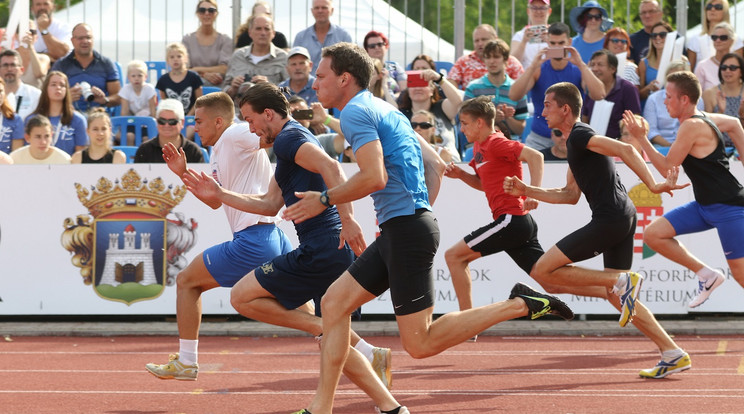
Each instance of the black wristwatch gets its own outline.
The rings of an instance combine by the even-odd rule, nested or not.
[[[441,84],[441,83],[444,79],[444,74],[440,73],[440,77],[439,79],[434,81],[435,83],[440,84]]]
[[[331,205],[329,201],[329,197],[327,193],[327,190],[324,190],[320,195],[320,203],[327,207],[330,207]]]

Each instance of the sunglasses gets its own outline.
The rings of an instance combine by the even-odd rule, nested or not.
[[[731,38],[727,35],[712,35],[710,36],[713,41],[715,41],[719,40],[724,42],[729,40]]]
[[[661,39],[665,39],[667,36],[668,32],[659,32],[657,33],[651,33],[650,36],[653,39],[659,38]]]
[[[617,38],[612,38],[611,37],[610,42],[615,43],[619,43],[626,44],[629,42],[625,39]]]
[[[385,43],[383,42],[380,42],[376,43],[372,43],[367,45],[366,48],[369,49],[381,48],[381,47],[385,46]]]
[[[428,129],[433,128],[431,127],[435,126],[428,122],[411,122],[411,125],[413,129],[420,128],[425,130]]]
[[[720,65],[720,70],[723,71],[728,71],[726,70],[735,71],[741,68],[739,67],[741,66],[736,65]]]
[[[201,7],[197,8],[197,13],[202,14],[208,13],[212,14],[216,14],[217,13],[217,9],[213,7],[205,8],[207,7]]]
[[[166,125],[174,126],[178,124],[179,120],[177,119],[166,119],[161,117],[157,119],[157,123],[160,125]]]
[[[586,19],[589,20],[593,19],[596,20],[602,20],[602,14],[586,14]]]
[[[719,11],[723,10],[724,7],[723,4],[708,4],[705,8],[707,11],[715,9],[715,10]]]

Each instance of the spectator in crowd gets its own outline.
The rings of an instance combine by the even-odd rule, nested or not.
[[[71,163],[76,164],[85,163],[89,164],[93,163],[102,164],[106,163],[111,164],[122,164],[126,163],[126,155],[122,151],[113,149],[112,146],[113,139],[112,134],[112,126],[111,121],[106,111],[102,108],[94,108],[90,110],[87,119],[88,128],[87,132],[90,141],[90,145],[82,150],[75,152],[72,156]]]
[[[722,62],[723,56],[731,52],[732,44],[734,43],[735,35],[733,27],[728,22],[723,22],[717,24],[712,30],[709,39],[712,40],[712,49],[714,54],[707,58],[698,61],[698,65],[694,68],[694,72],[700,83],[703,91],[716,86],[720,83],[719,76],[719,66]]]
[[[234,98],[240,86],[246,82],[258,83],[263,82],[269,82],[277,85],[288,78],[286,67],[288,55],[286,51],[276,47],[271,42],[274,37],[274,23],[270,16],[260,14],[252,19],[249,33],[253,41],[251,45],[235,50],[229,62],[227,74],[223,86],[223,90]]]
[[[487,43],[484,48],[483,59],[488,72],[482,77],[471,81],[465,90],[464,99],[471,99],[483,95],[487,95],[491,97],[496,109],[495,127],[509,137],[522,134],[524,130],[526,119],[528,115],[527,102],[525,96],[517,101],[509,99],[509,91],[514,81],[505,74],[505,64],[510,54],[510,49],[506,42],[500,39],[496,39]]]
[[[247,46],[251,44],[252,40],[249,34],[249,28],[254,17],[263,14],[273,17],[272,10],[268,1],[258,0],[253,5],[251,14],[243,25],[241,25],[236,34],[236,40],[235,49]],[[281,32],[275,31],[275,35],[271,42],[279,49],[289,50],[289,45],[285,35]]]
[[[188,52],[185,46],[180,43],[170,43],[166,49],[166,61],[171,70],[160,77],[157,82],[155,88],[159,91],[161,99],[174,99],[182,103],[185,115],[193,115],[194,111],[194,104],[197,98],[203,95],[202,86],[202,81],[197,73],[188,69]]]
[[[411,70],[418,71],[427,69],[431,69],[437,71],[436,63],[430,56],[423,54],[419,54],[412,60],[411,65]],[[441,87],[438,87],[439,96],[441,97],[444,96],[444,92],[442,91]],[[403,91],[397,98],[399,104],[403,95]],[[444,72],[443,70],[439,72]]]
[[[53,62],[67,55],[73,45],[69,41],[73,32],[66,23],[57,19],[53,19],[53,15],[55,8],[55,2],[52,0],[31,0],[31,13],[35,20],[35,26],[40,36],[35,40],[34,45],[36,52],[48,55]]]
[[[718,73],[720,84],[704,91],[703,96],[704,107],[706,112],[714,112],[732,116],[741,120],[744,118],[744,87],[744,58],[735,53],[728,53],[722,58]],[[723,131],[723,135],[726,146],[733,146],[732,139]]]
[[[181,133],[183,126],[185,116],[183,106],[179,100],[170,99],[164,99],[158,104],[156,115],[158,128],[158,135],[140,145],[135,154],[134,163],[165,163],[163,156],[163,149],[168,143],[172,143],[176,148],[183,148],[188,163],[204,163],[203,155],[198,145],[184,137]]]
[[[605,96],[604,101],[613,103],[609,118],[609,122],[603,135],[613,138],[620,139],[619,123],[623,118],[623,113],[628,110],[635,114],[640,114],[641,110],[638,90],[635,85],[622,78],[617,76],[617,68],[618,62],[616,56],[606,49],[601,49],[593,53],[589,63],[592,73],[603,83]],[[582,110],[582,121],[590,124],[595,107],[595,101],[590,97],[586,97]],[[592,125],[595,130],[598,126]]]
[[[550,0],[529,0],[527,10],[528,24],[513,35],[511,43],[511,55],[518,59],[525,68],[529,66],[539,51],[547,47],[547,32],[548,20],[551,14]]]
[[[364,42],[364,50],[373,58],[378,59],[383,62],[386,73],[391,80],[390,84],[392,93],[397,96],[407,86],[406,81],[407,77],[405,68],[397,62],[385,60],[389,47],[389,40],[383,33],[376,31],[370,31],[365,35]]]
[[[425,110],[418,110],[411,115],[410,120],[413,130],[420,135],[427,142],[433,147],[445,163],[449,163],[454,161],[453,154],[444,146],[442,137],[436,134],[436,118],[432,112]]]
[[[10,155],[14,164],[70,164],[70,155],[52,145],[52,126],[48,118],[42,115],[35,115],[28,118],[26,124],[24,137],[27,145],[13,151]]]
[[[648,138],[655,146],[664,147],[669,147],[676,138],[680,123],[678,119],[671,117],[664,102],[666,95],[665,90],[662,89],[653,93],[649,96],[643,109],[643,117],[648,121]],[[667,76],[676,72],[690,70],[689,63],[682,60],[675,60],[670,63],[665,74]]]
[[[637,87],[640,82],[637,65],[630,58],[630,37],[624,29],[615,27],[606,32],[603,48],[608,50],[616,56],[622,53],[626,53],[626,58],[623,70],[619,75],[621,77]]]
[[[630,133],[627,126],[622,119],[618,124],[620,131],[620,141],[629,144],[635,148],[644,160],[644,161],[648,162],[650,161],[647,154],[643,150],[643,148],[639,140]],[[634,118],[645,130],[649,130],[649,124],[644,118],[635,113]],[[616,157],[616,161],[621,161],[623,160]]]
[[[543,155],[544,161],[567,161],[567,136],[560,129],[554,128],[551,131],[551,138],[553,145],[550,147],[541,149],[540,151]]]
[[[516,80],[509,91],[509,99],[516,101],[523,98],[529,91],[534,107],[534,118],[531,130],[524,141],[526,145],[538,150],[551,146],[550,130],[542,113],[544,104],[545,90],[554,84],[560,82],[568,82],[572,83],[581,90],[584,84],[586,93],[594,100],[600,100],[604,98],[604,84],[597,78],[583,61],[575,48],[571,47],[570,29],[565,23],[557,22],[550,25],[548,32],[548,40],[549,48],[541,51],[526,70],[524,75]],[[560,57],[547,57],[545,53],[561,48]]]
[[[653,27],[658,23],[662,21],[663,13],[660,5],[657,0],[641,0],[639,7],[639,14],[641,22],[643,26],[640,30],[630,35],[631,45],[630,51],[632,60],[637,64],[640,64],[642,58],[646,56],[648,52],[651,38],[650,35]]]
[[[63,72],[53,71],[48,74],[43,85],[37,108],[26,120],[26,124],[33,115],[43,115],[51,122],[52,130],[52,145],[71,155],[88,145],[88,139],[86,131],[87,127],[86,119],[79,112],[74,110],[71,90],[67,76]]]
[[[200,0],[197,5],[196,14],[200,23],[199,28],[195,32],[184,35],[181,41],[186,48],[188,59],[188,67],[200,76],[204,85],[211,86],[221,86],[227,69],[227,64],[233,52],[232,39],[228,35],[217,32],[215,27],[218,14],[218,4],[216,0]]]
[[[639,83],[641,101],[644,102],[652,92],[658,91],[661,87],[660,83],[657,81],[657,77],[660,61],[668,33],[673,31],[672,27],[666,22],[660,22],[653,26],[650,36],[651,38],[647,55],[639,63],[639,70],[640,85]]]
[[[590,0],[585,2],[582,6],[576,7],[571,10],[569,18],[572,27],[578,34],[572,38],[572,45],[580,54],[583,61],[587,64],[594,52],[603,48],[606,31],[611,28],[614,22],[609,18],[606,10],[596,1]]]
[[[15,50],[7,49],[0,52],[0,74],[5,83],[7,98],[11,107],[24,120],[29,114],[35,110],[38,104],[41,91],[35,87],[22,82],[22,75],[24,71],[20,54]]]
[[[398,104],[390,89],[392,81],[382,61],[376,58],[371,58],[374,66],[374,72],[370,80],[369,89],[375,97],[382,99],[386,101],[397,108]]]
[[[705,11],[701,18],[701,30],[700,34],[689,37],[687,41],[687,56],[690,62],[691,68],[696,71],[697,77],[697,67],[700,62],[717,54],[716,41],[710,36],[717,25],[724,22],[730,24],[730,13],[728,0],[707,0],[705,3]],[[729,46],[730,49],[725,51],[723,54],[736,51],[740,56],[744,50],[744,44],[741,38],[736,38]],[[703,90],[708,89],[703,85]]]
[[[15,113],[7,98],[5,82],[0,78],[0,152],[9,154],[13,150],[19,148],[24,145],[24,136],[23,121],[21,117]]]
[[[299,46],[294,46],[288,54],[286,69],[289,77],[277,85],[280,87],[287,87],[292,95],[300,95],[309,105],[317,101],[317,97],[315,92],[311,87],[316,78],[311,74],[314,64],[311,60],[310,55],[306,48]]]
[[[51,66],[51,61],[48,55],[42,53],[38,53],[34,47],[35,41],[39,36],[38,31],[35,27],[35,23],[31,21],[29,30],[22,38],[16,50],[20,53],[24,70],[21,79],[24,82],[37,88],[41,87],[46,76]]]
[[[158,100],[157,96],[158,92],[153,85],[147,82],[147,74],[148,70],[145,62],[140,60],[133,60],[127,66],[127,76],[128,82],[121,89],[119,94],[121,101],[121,116],[147,116],[154,117]]]
[[[94,39],[92,29],[89,25],[82,23],[73,27],[72,36],[73,51],[53,64],[52,71],[60,71],[67,75],[70,83],[74,85],[70,89],[75,109],[82,112],[87,111],[91,107],[104,105],[108,107],[117,106],[121,103],[118,94],[121,87],[118,70],[113,61],[94,50]]]
[[[459,90],[441,74],[431,69],[421,70],[421,77],[428,82],[427,86],[408,87],[402,94],[399,108],[410,121],[413,113],[422,110],[432,112],[435,116],[435,134],[441,137],[443,141],[442,145],[447,148],[457,163],[461,160],[457,150],[454,129],[454,122],[459,106],[463,100],[463,92]],[[444,92],[446,98],[440,99],[435,84],[439,84]]]
[[[497,33],[494,27],[488,24],[481,24],[474,29],[473,34],[474,51],[457,59],[447,76],[449,80],[459,89],[464,90],[467,85],[473,80],[482,76],[487,72],[483,58],[483,51],[485,46],[488,42],[498,38]],[[524,70],[519,60],[512,56],[506,61],[506,72],[510,78],[515,80],[523,74]]]
[[[304,46],[310,53],[312,62],[320,62],[322,48],[341,42],[352,42],[351,37],[347,31],[341,27],[331,22],[330,19],[334,11],[334,4],[332,0],[313,0],[312,5],[311,12],[315,21],[313,25],[299,32],[296,36],[294,40],[293,46]],[[316,67],[313,67],[312,75],[315,75]]]

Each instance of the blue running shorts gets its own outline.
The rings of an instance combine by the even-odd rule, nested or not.
[[[670,222],[677,235],[690,234],[704,231],[712,228],[716,228],[726,259],[731,260],[744,257],[744,207],[740,206],[721,204],[702,205],[695,201],[693,201],[670,211],[662,216]]]

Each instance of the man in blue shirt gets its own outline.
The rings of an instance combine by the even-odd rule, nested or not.
[[[280,87],[288,87],[292,95],[298,95],[303,98],[308,105],[318,101],[315,91],[311,88],[315,78],[311,73],[314,65],[307,48],[300,46],[295,46],[290,51],[288,56],[286,68],[289,77],[277,85]]]
[[[334,11],[333,0],[313,0],[311,12],[315,20],[313,25],[299,32],[294,39],[293,47],[302,46],[309,50],[311,62],[319,62],[321,58],[321,52],[322,48],[341,42],[352,42],[351,37],[347,31],[341,27],[331,22],[330,19]],[[317,66],[313,66],[311,75],[315,75]]]

